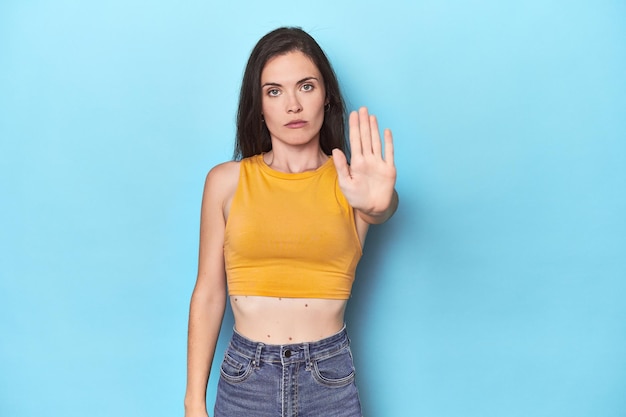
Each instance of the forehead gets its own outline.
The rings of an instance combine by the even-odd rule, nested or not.
[[[317,67],[310,57],[299,51],[293,51],[285,54],[275,56],[268,60],[263,69],[261,75],[261,83],[273,82],[283,84],[291,82],[296,82],[307,77],[317,77],[321,82],[321,75]]]

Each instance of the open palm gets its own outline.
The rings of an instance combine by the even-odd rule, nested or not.
[[[354,111],[349,116],[349,136],[351,151],[351,160],[349,165],[344,153],[337,149],[333,150],[333,158],[338,174],[339,185],[341,189],[351,206],[369,216],[376,216],[385,212],[391,204],[393,198],[396,175],[396,169],[394,164],[393,143],[392,133],[388,128],[384,130],[384,153],[376,117],[369,114],[367,108],[361,107],[358,112]]]

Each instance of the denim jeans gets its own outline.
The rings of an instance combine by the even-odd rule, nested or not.
[[[221,367],[214,413],[215,417],[361,417],[361,409],[355,381],[355,373],[349,339],[344,327],[339,333],[315,342],[284,345],[270,345],[249,340],[235,331],[226,352]]]

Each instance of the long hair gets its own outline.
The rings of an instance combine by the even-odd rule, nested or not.
[[[235,160],[270,151],[272,147],[270,134],[262,118],[262,105],[261,74],[267,62],[274,57],[296,51],[301,52],[310,58],[317,67],[323,79],[326,93],[326,110],[324,114],[324,119],[320,132],[320,144],[322,151],[329,156],[334,148],[338,148],[347,153],[347,145],[345,131],[345,105],[336,76],[328,59],[323,51],[314,39],[299,27],[281,27],[263,36],[253,49],[246,66],[241,87],[237,117],[237,128],[234,155]]]

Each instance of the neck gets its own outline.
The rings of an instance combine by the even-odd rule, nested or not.
[[[329,157],[323,153],[319,146],[315,146],[306,149],[298,148],[297,149],[281,147],[275,148],[264,155],[264,162],[273,169],[281,172],[290,173],[298,173],[317,169],[325,163]]]

